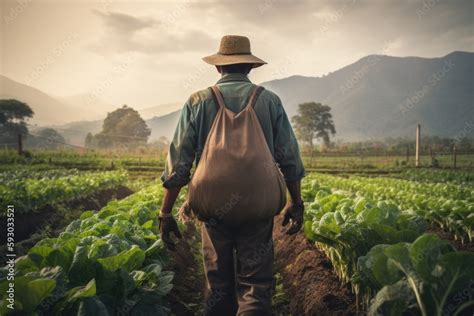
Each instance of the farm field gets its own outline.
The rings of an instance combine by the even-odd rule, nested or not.
[[[275,315],[472,315],[474,308],[474,265],[473,231],[474,227],[474,173],[471,168],[451,169],[416,168],[391,162],[383,164],[376,158],[367,158],[372,167],[364,167],[355,158],[345,157],[334,159],[316,157],[313,161],[322,167],[309,172],[301,185],[306,208],[304,231],[294,236],[287,236],[282,232],[280,215],[274,222],[276,284],[273,298]],[[199,315],[203,310],[202,302],[203,276],[200,248],[199,224],[179,223],[185,238],[178,245],[176,253],[166,251],[159,237],[157,217],[164,191],[158,179],[164,164],[163,157],[135,157],[100,153],[76,154],[64,152],[38,152],[29,157],[18,158],[12,153],[1,155],[0,184],[2,204],[15,206],[16,293],[17,310],[18,314],[144,315]],[[4,294],[8,286],[8,265],[0,270],[0,287]],[[0,315],[8,314],[7,301],[2,297]],[[187,196],[184,191],[179,196],[175,212]],[[3,254],[8,250],[8,242],[0,245]],[[6,216],[2,216],[2,225],[6,226]]]

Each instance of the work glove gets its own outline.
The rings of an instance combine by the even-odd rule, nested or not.
[[[290,203],[285,209],[284,212],[284,218],[282,224],[282,226],[286,226],[291,220],[291,224],[289,228],[286,232],[286,234],[291,235],[293,235],[300,231],[301,227],[302,229],[303,221],[304,207],[304,203],[302,202],[299,204]]]
[[[176,249],[175,244],[171,238],[171,232],[176,236],[174,237],[181,239],[182,237],[180,232],[176,221],[173,216],[174,215],[169,214],[165,214],[158,217],[159,221],[160,236],[168,250],[174,251]]]

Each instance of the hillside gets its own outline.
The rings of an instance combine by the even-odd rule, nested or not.
[[[155,140],[163,136],[170,140],[172,139],[179,117],[181,110],[178,110],[163,116],[157,117],[151,118],[153,119],[146,120],[147,124],[152,130],[151,137],[150,135],[150,140]]]
[[[297,76],[266,82],[261,85],[279,94],[290,117],[296,114],[298,104],[311,101],[320,102],[331,106],[337,132],[337,138],[348,140],[365,140],[373,138],[396,137],[413,133],[417,123],[422,124],[423,133],[434,135],[455,137],[462,134],[474,135],[474,129],[467,126],[474,124],[474,92],[472,88],[474,63],[474,53],[462,52],[455,52],[440,58],[396,57],[377,55],[367,56],[348,66],[322,77],[307,77]]]
[[[474,53],[464,52],[454,52],[441,58],[395,57],[380,55],[370,55],[323,77],[310,77],[296,76],[261,83],[267,88],[277,93],[281,98],[287,112],[290,117],[296,114],[298,104],[311,101],[324,103],[331,106],[337,132],[336,138],[347,140],[365,140],[412,135],[417,123],[421,124],[423,134],[451,137],[474,136],[474,91],[472,87],[474,76]],[[35,117],[30,121],[39,125],[53,125],[72,143],[82,145],[87,132],[97,133],[107,112],[115,108],[99,100],[100,111],[83,107],[84,95],[61,98],[54,98],[36,89],[0,76],[0,98],[16,98],[30,104],[35,112]],[[179,114],[180,104],[171,103],[138,110],[152,129],[151,141],[163,136],[171,139]]]
[[[34,116],[30,121],[31,123],[48,124],[56,124],[69,121],[87,119],[87,115],[78,108],[64,104],[47,94],[35,88],[19,83],[4,76],[0,75],[0,99],[16,99],[26,103],[34,110]]]
[[[183,104],[179,103],[175,102],[177,103],[170,103],[141,109],[137,109],[137,110],[144,119],[151,119],[155,117],[161,117],[181,109],[181,108]]]

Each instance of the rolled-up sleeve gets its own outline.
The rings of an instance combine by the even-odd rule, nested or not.
[[[165,169],[161,177],[161,179],[165,188],[178,187],[186,185],[190,180],[190,175],[196,152],[196,133],[193,115],[191,108],[190,100],[188,100],[181,111],[179,120],[174,135],[173,139],[170,145],[167,157],[167,161],[165,165]]]
[[[274,143],[274,154],[275,160],[278,164],[283,174],[286,181],[297,181],[304,177],[305,172],[298,144],[294,132],[287,115],[283,107],[279,98],[276,102],[278,102],[277,106],[278,112],[276,120],[273,127]]]

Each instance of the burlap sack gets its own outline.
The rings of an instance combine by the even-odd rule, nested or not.
[[[282,175],[269,149],[259,122],[253,107],[259,94],[264,88],[256,86],[249,99],[247,106],[239,113],[234,113],[225,106],[222,95],[215,85],[211,88],[219,109],[206,141],[200,161],[190,182],[189,189],[188,202],[192,210],[199,219],[205,221],[222,222],[229,225],[239,225],[271,218],[280,212],[286,202],[286,186]]]

